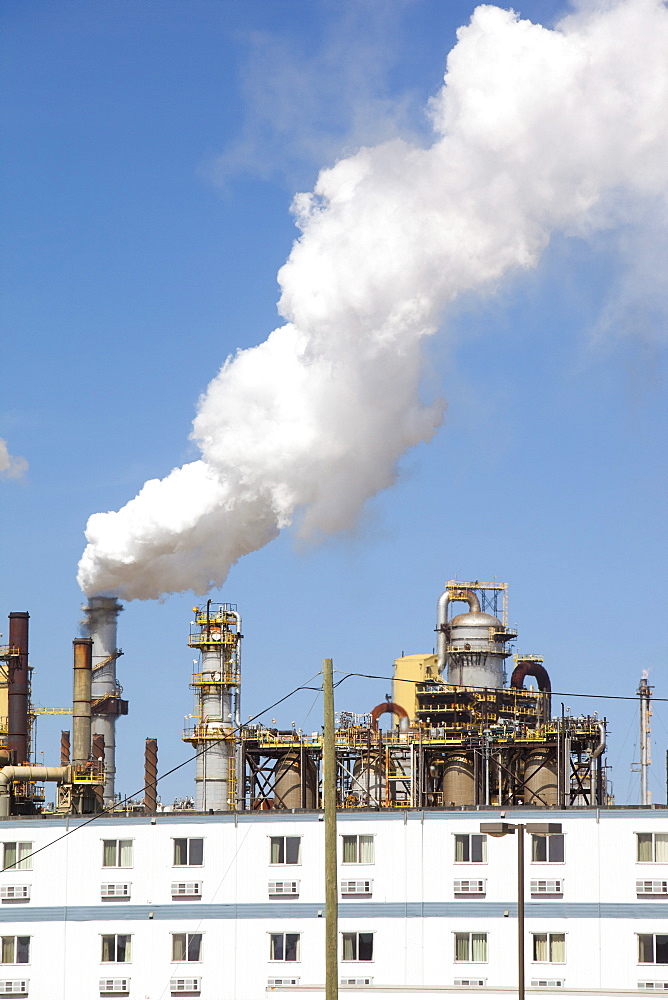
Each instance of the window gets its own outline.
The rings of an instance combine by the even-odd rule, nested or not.
[[[652,981],[643,981],[638,983],[638,989],[668,992],[668,982]]]
[[[454,880],[453,889],[455,895],[482,895],[486,894],[486,879],[460,879]]]
[[[116,995],[129,994],[130,990],[130,980],[126,978],[104,978],[99,980],[99,991],[101,995],[106,995],[111,994]]]
[[[300,857],[301,837],[280,836],[270,838],[270,864],[300,864]]]
[[[637,843],[637,861],[642,863],[651,862],[668,862],[668,833],[636,833]]]
[[[270,881],[268,884],[268,892],[269,896],[299,896],[299,881]]]
[[[296,962],[300,961],[300,933],[278,933],[270,935],[270,961],[291,961]]]
[[[201,992],[201,979],[189,977],[187,978],[172,978],[170,981],[170,993],[173,995],[181,993],[198,994]]]
[[[103,867],[120,867],[125,868],[132,867],[132,840],[103,840]]]
[[[374,934],[370,932],[344,932],[342,935],[342,961],[373,961],[373,948]]]
[[[455,834],[455,862],[486,863],[487,859],[486,848],[487,837],[483,834]]]
[[[175,882],[171,884],[171,892],[172,898],[178,898],[180,897],[192,899],[201,899],[202,887],[202,882]]]
[[[458,932],[454,934],[455,944],[455,962],[487,962],[487,933],[471,932]]]
[[[532,935],[533,939],[533,961],[544,963],[565,963],[565,934],[561,933],[536,933]]]
[[[28,964],[30,959],[30,936],[2,936],[1,941],[1,960],[2,964]]]
[[[353,978],[343,978],[339,981],[341,985],[356,986],[369,986],[373,984],[373,979],[366,977],[355,977]]]
[[[537,862],[560,863],[564,861],[564,834],[557,833],[555,834],[531,834],[531,862]]]
[[[560,879],[532,879],[530,882],[530,889],[531,895],[563,895],[563,890],[564,880]]]
[[[131,884],[127,883],[102,883],[100,890],[102,899],[115,899],[122,898],[126,899],[130,898],[131,892]]]
[[[486,979],[461,978],[457,978],[453,981],[455,986],[474,987],[484,987],[486,984]]]
[[[348,864],[374,864],[374,835],[344,835],[342,838],[342,862]]]
[[[27,996],[28,992],[28,980],[0,980],[0,996]]]
[[[9,901],[26,900],[30,899],[30,894],[31,886],[27,884],[19,884],[17,885],[6,885],[0,886],[0,900],[5,901]]]
[[[9,869],[32,870],[32,852],[33,846],[32,842],[5,842],[3,845],[3,865],[4,869]]]
[[[203,866],[203,838],[174,838],[174,858],[173,862],[174,866]]]
[[[131,961],[131,935],[112,934],[108,935],[102,935],[102,953],[101,962],[106,962],[123,963]]]
[[[197,934],[182,933],[178,934],[172,934],[172,961],[177,962],[200,962],[202,951],[202,934]]]
[[[566,982],[562,979],[531,979],[531,987],[563,987]]]
[[[638,960],[639,964],[668,964],[668,934],[638,934]]]
[[[368,896],[372,895],[372,890],[373,884],[372,880],[343,880],[340,885],[341,896]]]
[[[636,880],[636,893],[639,895],[668,895],[668,880],[654,879],[656,880]]]
[[[268,980],[268,986],[272,987],[281,986],[295,986],[299,984],[299,977],[288,978],[282,977],[278,978],[274,977],[270,977]]]

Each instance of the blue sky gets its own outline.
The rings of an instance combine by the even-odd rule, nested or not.
[[[427,133],[424,103],[441,85],[446,56],[475,6],[465,2],[208,2],[6,2],[3,6],[4,224],[3,280],[4,374],[0,435],[30,466],[24,478],[1,480],[2,607],[30,611],[35,704],[64,706],[71,700],[71,639],[77,634],[82,596],[74,579],[89,514],[121,507],[150,479],[196,457],[188,437],[197,400],[228,355],[261,342],[277,323],[277,274],[297,235],[289,209],[294,192],[312,189],[319,170],[360,147],[400,135],[419,143]],[[536,268],[500,284],[492,295],[463,297],[429,347],[429,389],[448,398],[446,419],[434,438],[404,456],[396,485],[368,503],[355,531],[305,547],[291,531],[235,565],[225,586],[210,597],[238,604],[244,623],[242,712],[249,716],[318,672],[322,658],[332,656],[338,669],[390,675],[394,656],[432,649],[436,600],[448,578],[505,580],[510,586],[510,620],[519,627],[518,651],[541,652],[557,691],[632,695],[644,668],[664,698],[666,635],[663,592],[666,516],[665,316],[659,300],[638,295],[617,309],[628,275],[623,241],[606,233],[588,240],[556,235]],[[193,656],[186,645],[193,595],[129,602],[119,622],[120,676],[132,713],[118,724],[118,791],[140,788],[144,736],[158,737],[161,771],[189,756],[179,734],[192,703],[188,686]],[[609,755],[617,802],[636,801],[637,703],[559,698],[575,713],[597,710],[611,719]],[[341,686],[336,707],[365,712],[383,699],[390,682],[359,680]],[[665,802],[666,706],[657,702],[653,722],[653,798]],[[268,717],[309,730],[320,727],[320,704],[307,691]],[[62,717],[38,721],[37,745],[46,763],[56,762]],[[520,14],[549,26],[570,7],[544,2],[522,4]],[[190,766],[167,783],[162,798],[192,792]]]

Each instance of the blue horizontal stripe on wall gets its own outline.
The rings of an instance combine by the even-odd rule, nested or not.
[[[152,919],[159,920],[309,919],[324,915],[324,903],[281,902],[277,903],[220,904],[190,903],[159,905],[135,905],[117,902],[111,905],[101,905],[62,907],[32,907],[28,905],[3,905],[0,912],[3,924],[75,921],[135,921]],[[501,918],[507,910],[510,917],[516,916],[516,904],[499,902],[428,902],[388,903],[360,902],[339,904],[339,918],[359,918],[369,920],[389,918]],[[668,917],[668,903],[614,904],[546,902],[526,904],[525,911],[527,918],[616,919],[660,919]]]

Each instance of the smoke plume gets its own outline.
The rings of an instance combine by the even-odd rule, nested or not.
[[[13,479],[20,479],[24,477],[28,469],[28,463],[26,459],[20,456],[11,455],[8,449],[6,439],[0,438],[0,478]]]
[[[427,149],[397,140],[361,150],[320,173],[313,193],[297,195],[293,207],[301,234],[279,276],[282,292],[278,310],[287,322],[258,346],[228,359],[201,399],[192,434],[202,458],[149,483],[120,511],[92,515],[87,526],[88,545],[79,564],[79,583],[85,592],[144,599],[192,588],[197,594],[222,583],[235,559],[266,544],[299,513],[299,533],[308,537],[349,527],[366,500],[392,483],[399,458],[409,447],[430,438],[442,418],[443,404],[421,399],[423,339],[437,332],[448,306],[464,291],[492,289],[505,276],[535,266],[553,233],[583,237],[615,227],[631,227],[649,216],[665,225],[668,170],[668,10],[657,0],[624,0],[578,12],[551,31],[491,5],[478,7],[449,55],[444,86],[429,104],[435,139]]]

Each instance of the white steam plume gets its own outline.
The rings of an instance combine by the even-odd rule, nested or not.
[[[259,346],[230,358],[202,397],[192,432],[203,458],[146,485],[122,510],[91,516],[78,579],[83,591],[143,599],[188,589],[201,593],[224,580],[235,559],[266,544],[301,510],[301,534],[337,531],[351,525],[365,500],[392,482],[398,459],[408,447],[430,438],[442,417],[442,404],[425,405],[420,398],[422,340],[437,330],[446,306],[465,290],[487,289],[508,273],[535,265],[554,232],[583,236],[648,217],[665,224],[668,171],[668,10],[657,0],[624,0],[570,16],[551,31],[492,6],[479,6],[449,56],[445,85],[430,104],[435,138],[430,148],[418,148],[398,140],[362,150],[320,174],[314,192],[294,199],[301,235],[279,276],[282,292],[278,310],[288,322]]]
[[[20,456],[11,455],[8,449],[7,443],[4,438],[0,438],[0,478],[13,479],[20,479],[24,477],[28,469],[28,463],[26,459]]]

